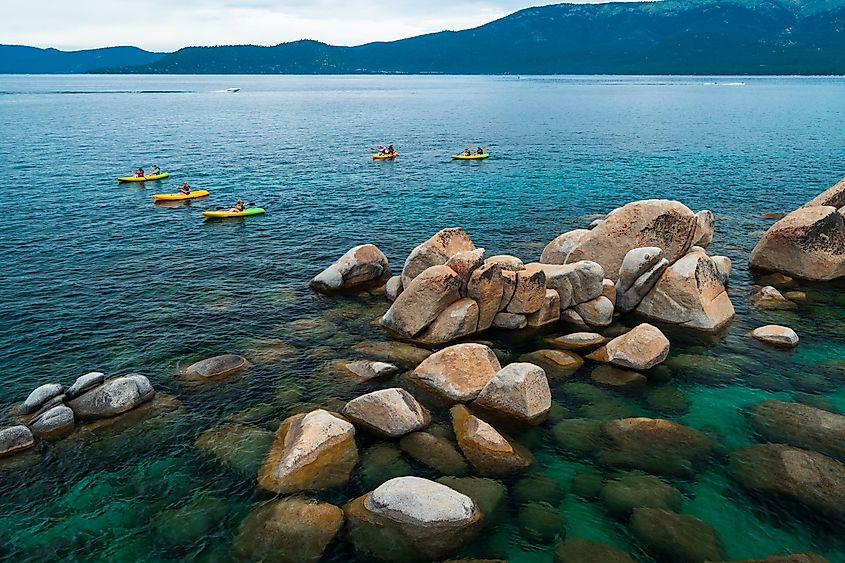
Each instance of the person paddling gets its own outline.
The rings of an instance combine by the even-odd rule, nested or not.
[[[136,177],[143,178],[145,175],[143,168],[139,167],[135,174],[136,174]]]
[[[191,188],[186,180],[181,187],[179,189],[181,193],[187,195],[191,193]]]
[[[245,208],[244,206],[244,202],[240,199],[238,199],[233,207],[228,210],[231,213],[239,213],[243,212]]]
[[[152,174],[155,175],[159,175],[161,172],[161,170],[159,166],[157,165],[153,165],[152,167],[153,171]]]
[[[479,146],[476,152],[477,155],[483,155],[484,153],[484,148]]]

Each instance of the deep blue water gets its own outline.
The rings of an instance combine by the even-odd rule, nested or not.
[[[273,401],[275,387],[286,382],[303,390],[299,402],[325,403],[329,398],[348,399],[357,393],[312,375],[326,361],[308,354],[316,346],[330,346],[335,357],[348,357],[348,347],[366,338],[384,338],[368,322],[378,314],[381,301],[329,300],[312,296],[306,282],[351,246],[369,241],[380,246],[398,270],[411,248],[443,227],[462,226],[490,253],[511,253],[531,262],[558,233],[590,223],[590,216],[640,198],[670,198],[717,214],[717,232],[711,251],[734,259],[731,294],[739,316],[723,339],[690,349],[696,354],[741,353],[749,358],[740,371],[785,377],[829,360],[844,359],[845,293],[839,285],[807,288],[811,303],[798,312],[760,314],[748,308],[747,254],[770,223],[758,214],[795,208],[845,175],[845,78],[521,77],[0,76],[0,166],[6,215],[0,226],[0,252],[6,258],[0,281],[0,406],[12,406],[39,384],[53,380],[69,384],[78,375],[94,369],[111,374],[139,371],[183,403],[179,421],[147,446],[116,440],[106,463],[85,448],[43,450],[38,466],[0,473],[0,520],[14,523],[5,548],[18,560],[45,556],[118,558],[113,550],[129,541],[155,561],[223,551],[241,515],[260,495],[191,448],[194,438],[230,413]],[[761,557],[776,552],[813,549],[844,562],[842,541],[806,522],[787,520],[734,493],[722,467],[684,484],[685,510],[710,522],[723,536],[729,558]],[[675,418],[693,426],[719,425],[730,449],[753,441],[736,408],[768,397],[790,397],[748,386],[742,377],[732,384],[679,383],[693,403],[688,413]],[[300,351],[275,365],[257,366],[251,379],[209,393],[184,389],[174,378],[178,365],[215,353],[245,353],[280,338]],[[81,508],[54,508],[84,476],[123,485],[113,500],[133,507],[135,516],[111,527],[109,537],[51,537],[48,530],[84,513]],[[199,493],[216,495],[240,507],[227,519],[174,548],[162,544],[152,523],[163,506],[180,506]],[[570,534],[593,534],[649,560],[621,524],[602,514],[600,502],[582,502],[570,493],[562,506]],[[160,457],[194,478],[166,502],[125,480]],[[760,321],[791,323],[803,340],[795,353],[773,352],[746,343],[743,333]],[[238,197],[266,208],[266,215],[228,223],[203,222],[200,211],[231,203]],[[590,463],[546,446],[537,447],[544,472],[563,481]],[[212,197],[176,207],[153,206],[151,194],[172,189],[184,180],[212,192]],[[549,560],[550,548],[527,543],[511,523],[500,526],[512,560]],[[169,180],[143,185],[116,184],[115,177],[152,162],[171,172]],[[452,162],[448,156],[469,144],[487,145],[494,156],[485,162]],[[371,162],[369,147],[393,142],[401,156],[394,162]],[[829,388],[816,394],[845,410],[845,392]],[[331,547],[329,558],[352,557],[342,540]],[[278,422],[290,405],[276,407],[263,423]],[[364,491],[353,486],[333,501],[340,502]],[[675,352],[698,343],[680,339]]]

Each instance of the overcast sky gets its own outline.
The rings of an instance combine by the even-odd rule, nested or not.
[[[529,6],[553,3],[548,1],[489,0],[156,0],[4,0],[0,20],[0,44],[18,44],[65,49],[79,49],[117,45],[135,45],[149,50],[170,51],[186,45],[252,44],[273,45],[283,42],[306,38],[338,45],[352,45],[381,40],[390,40],[447,29],[455,30],[473,27]]]

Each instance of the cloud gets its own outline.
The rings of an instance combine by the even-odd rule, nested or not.
[[[28,0],[3,9],[4,17],[0,21],[0,43],[76,49],[115,45],[136,45],[149,50],[168,51],[188,45],[253,44],[271,45],[304,38],[315,39],[338,45],[352,45],[375,41],[384,41],[448,29],[464,29],[477,26],[523,8],[542,3],[513,0],[429,0],[425,2],[402,0],[382,2],[375,0],[275,0],[137,0],[130,2],[107,0],[75,0],[71,3],[52,0]]]

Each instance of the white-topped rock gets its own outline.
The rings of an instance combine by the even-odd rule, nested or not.
[[[10,456],[33,446],[35,442],[32,432],[26,426],[20,425],[0,429],[0,458]]]
[[[258,474],[258,482],[261,487],[272,492],[287,493],[312,489],[324,489],[344,485],[348,480],[350,472],[357,462],[358,456],[354,438],[355,430],[351,423],[321,408],[307,413],[295,415],[285,420],[277,430],[274,443]]]
[[[386,377],[397,374],[400,371],[398,367],[391,363],[377,361],[361,360],[354,360],[356,361],[342,362],[342,367],[349,372],[362,379],[367,380],[382,377]]]
[[[249,362],[242,356],[234,354],[224,354],[199,361],[184,369],[183,378],[189,381],[203,381],[226,377],[231,375],[249,366]]]
[[[363,504],[372,512],[393,518],[406,523],[425,526],[434,524],[455,523],[464,524],[476,518],[479,509],[471,498],[439,483],[415,476],[406,476],[392,479],[382,484],[366,497]]]
[[[24,402],[20,405],[19,410],[21,414],[29,414],[36,411],[49,401],[63,393],[64,387],[60,384],[53,383],[51,384],[45,384],[38,387],[32,391]]]
[[[66,391],[66,395],[67,399],[72,399],[97,386],[102,384],[105,380],[105,374],[101,372],[90,372],[77,378],[73,385],[70,386]]]
[[[614,304],[606,297],[601,295],[594,299],[576,305],[574,309],[585,323],[589,326],[594,327],[606,327],[613,323]]]
[[[754,329],[751,333],[752,337],[764,343],[783,348],[791,348],[797,346],[799,342],[799,338],[795,331],[788,327],[777,325],[768,325]]]
[[[94,388],[71,400],[67,404],[72,410],[76,418],[80,420],[93,420],[115,416],[131,410],[152,399],[156,393],[148,378],[140,374],[131,374],[107,381],[103,384]]]
[[[316,291],[326,293],[355,290],[378,282],[390,276],[390,268],[387,258],[379,248],[371,244],[364,244],[352,248],[330,266],[311,280],[310,287]]]
[[[36,416],[29,424],[30,429],[34,435],[42,439],[50,440],[60,438],[65,436],[72,432],[75,426],[75,418],[72,409],[64,405],[57,405]]]
[[[361,396],[349,401],[343,409],[342,414],[356,423],[380,435],[390,438],[396,438],[421,429],[428,425],[431,419],[427,410],[417,402],[411,394],[400,388],[389,388],[375,391]]]
[[[508,365],[495,374],[479,394],[473,405],[521,422],[531,424],[538,424],[545,420],[551,406],[551,394],[545,371],[540,367],[530,363],[516,362]]]

